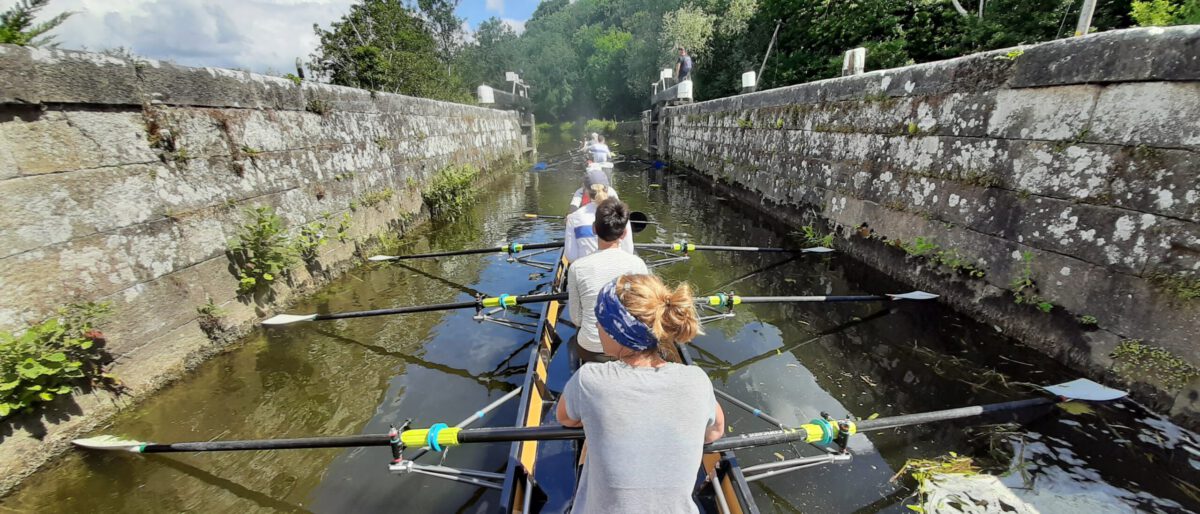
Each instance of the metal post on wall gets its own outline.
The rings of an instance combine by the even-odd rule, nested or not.
[[[865,65],[866,49],[861,47],[845,51],[842,72],[842,76],[858,75],[864,73]]]
[[[1076,30],[1074,35],[1078,37],[1089,33],[1096,5],[1096,0],[1084,0],[1079,17]]]

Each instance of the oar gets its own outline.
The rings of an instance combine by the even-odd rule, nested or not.
[[[816,443],[825,443],[844,435],[967,418],[1052,404],[1062,400],[1109,401],[1126,396],[1125,392],[1105,387],[1089,380],[1080,379],[1072,382],[1042,388],[1058,397],[1043,397],[865,420],[819,420],[793,428],[729,436],[704,446],[704,452],[709,453],[802,441]],[[74,440],[76,446],[89,449],[155,453],[265,450],[388,446],[392,444],[388,434],[366,434],[362,435],[283,439],[156,443],[137,441],[106,435]],[[445,428],[404,430],[400,435],[400,442],[409,447],[436,446],[443,447],[474,443],[584,439],[583,429],[554,426],[527,428],[504,427],[469,429],[440,425]]]
[[[386,315],[415,313],[481,307],[487,308],[504,306],[506,307],[525,304],[567,300],[567,293],[527,295],[520,296],[510,295],[503,295],[483,298],[477,301],[471,301],[402,307],[396,308],[346,312],[340,313],[299,315],[289,314],[280,314],[262,321],[262,325],[283,325],[300,322],[366,317]]]
[[[378,262],[412,259],[467,255],[491,253],[506,253],[511,254],[529,250],[560,248],[564,244],[561,240],[556,242],[528,244],[516,243],[512,243],[496,247],[429,253],[398,256],[376,255],[368,258],[369,261]]]
[[[493,297],[486,297],[479,301],[469,301],[349,312],[322,314],[279,314],[260,322],[264,325],[285,325],[299,322],[354,318],[472,308],[480,306],[487,308],[501,306],[501,300],[506,307],[526,304],[565,300],[569,298],[567,293],[517,296],[513,295],[501,295]],[[915,291],[908,293],[883,295],[833,296],[804,296],[748,297],[721,294],[694,298],[697,303],[711,306],[726,307],[747,303],[829,302],[862,302],[896,300],[925,300],[939,297],[937,295],[920,291]]]
[[[835,250],[825,247],[814,247],[798,249],[754,247],[710,245],[700,245],[683,242],[667,244],[661,243],[635,243],[634,248],[673,251],[683,253],[689,253],[695,251],[766,252],[805,253],[827,253]],[[368,261],[379,262],[409,259],[492,253],[507,253],[512,254],[527,250],[558,248],[564,246],[562,241],[555,242],[527,244],[515,243],[497,247],[399,256],[377,255],[369,257]]]
[[[835,251],[830,248],[820,246],[800,249],[761,247],[708,245],[694,244],[683,242],[681,243],[655,243],[635,244],[636,248],[672,251],[683,253],[689,253],[695,251],[719,251],[742,252],[779,253],[826,253]]]
[[[918,301],[934,299],[939,297],[939,295],[922,291],[912,291],[907,293],[895,294],[873,295],[814,296],[749,296],[727,295],[721,294],[698,298],[697,301],[711,306],[729,306],[742,304],[765,303],[782,303],[815,302],[829,303],[836,302],[862,302],[907,300]]]
[[[645,229],[645,225],[658,225],[658,222],[650,221],[648,215],[640,211],[632,211],[629,216],[629,221],[632,226],[635,233],[638,233]],[[542,215],[534,213],[527,213],[523,215],[524,219],[532,220],[537,219],[565,219],[565,216],[553,215]]]

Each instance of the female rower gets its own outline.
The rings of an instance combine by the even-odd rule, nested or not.
[[[623,275],[604,287],[597,297],[595,311],[600,337],[605,353],[617,359],[613,362],[584,364],[567,383],[557,405],[557,419],[565,426],[583,426],[586,436],[588,452],[571,512],[638,512],[695,513],[699,510],[691,498],[701,461],[703,444],[719,439],[724,431],[724,413],[715,398],[711,381],[700,368],[672,362],[678,359],[676,344],[684,344],[701,333],[690,288],[685,284],[670,290],[654,275]]]

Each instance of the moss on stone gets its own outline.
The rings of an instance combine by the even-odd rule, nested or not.
[[[1181,273],[1172,274],[1168,273],[1155,273],[1148,278],[1155,286],[1181,300],[1188,301],[1200,298],[1200,277],[1188,276]]]

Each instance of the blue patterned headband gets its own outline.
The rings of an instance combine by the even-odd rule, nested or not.
[[[623,346],[638,351],[642,351],[657,346],[658,341],[649,327],[635,317],[623,306],[616,292],[617,279],[603,287],[599,293],[594,311],[600,326],[616,341]]]

